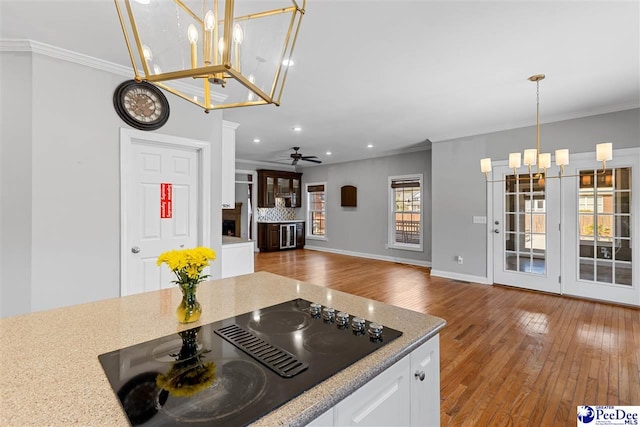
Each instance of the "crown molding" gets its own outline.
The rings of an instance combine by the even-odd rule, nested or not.
[[[0,39],[0,52],[28,52],[45,56],[88,67],[118,75],[131,78],[133,74],[132,68],[79,53],[55,46],[31,40],[23,39]],[[182,82],[173,82],[171,86],[184,93],[195,95],[196,87]],[[211,92],[212,101],[221,103],[226,100],[227,96],[216,92]]]

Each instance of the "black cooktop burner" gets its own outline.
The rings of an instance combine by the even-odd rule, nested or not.
[[[132,425],[163,426],[197,424],[203,426],[236,426],[249,424],[401,335],[399,331],[357,318],[338,311],[328,316],[320,315],[332,312],[300,298],[217,322],[212,323],[101,355],[99,360]],[[288,378],[276,373],[279,369],[289,374]]]
[[[263,314],[251,319],[248,325],[249,329],[257,332],[261,332],[269,334],[286,334],[308,328],[312,320],[308,313],[297,311],[276,311]]]

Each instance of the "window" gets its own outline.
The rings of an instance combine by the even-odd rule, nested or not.
[[[326,239],[326,198],[325,183],[311,183],[306,184],[307,204],[307,237],[313,239]]]
[[[415,250],[417,251],[422,250],[423,227],[422,214],[422,200],[421,193],[423,177],[421,173],[417,175],[397,176],[389,177],[389,204],[390,208],[389,223],[389,231],[388,246],[397,249]]]

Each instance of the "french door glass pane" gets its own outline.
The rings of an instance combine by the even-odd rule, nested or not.
[[[611,168],[604,171],[584,170],[580,172],[578,201],[579,211],[578,216],[579,276],[581,280],[598,282],[604,284],[612,284],[631,285],[632,281],[631,225],[632,207],[631,168]]]
[[[505,250],[504,257],[504,270],[540,274],[546,274],[546,200],[544,182],[536,177],[525,175],[516,176],[511,174],[505,178],[505,186],[504,227],[504,246]]]

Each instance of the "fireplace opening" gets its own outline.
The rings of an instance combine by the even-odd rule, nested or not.
[[[236,203],[235,209],[222,209],[222,236],[229,236],[242,237],[242,203]]]
[[[223,220],[222,229],[222,233],[223,235],[232,236],[236,236],[236,221],[234,220]]]

